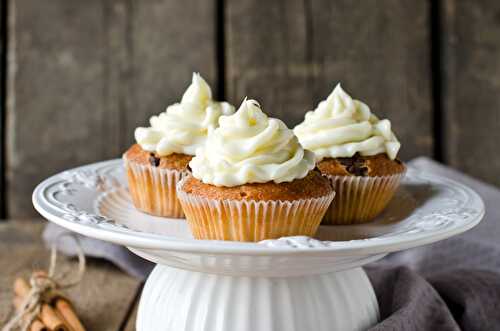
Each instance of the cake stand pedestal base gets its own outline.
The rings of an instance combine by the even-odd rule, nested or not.
[[[149,277],[144,288],[140,302],[136,330],[141,331],[278,331],[290,330],[299,331],[365,330],[376,323],[379,317],[378,303],[371,284],[362,267],[332,273],[294,277],[255,277],[219,275],[178,269],[158,264]]]

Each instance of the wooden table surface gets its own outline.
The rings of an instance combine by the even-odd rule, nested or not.
[[[72,300],[82,321],[89,331],[126,331],[135,330],[135,316],[137,303],[142,285],[140,281],[126,274],[108,262],[94,259],[87,260],[87,269],[82,282],[66,292]],[[4,323],[11,309],[12,295],[12,285],[15,278],[21,276],[28,277],[33,269],[46,269],[48,264],[49,251],[41,240],[41,234],[45,221],[38,219],[32,220],[0,222],[0,327]],[[60,255],[57,266],[66,269],[76,270],[77,261]]]

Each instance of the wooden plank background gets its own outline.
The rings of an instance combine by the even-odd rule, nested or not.
[[[496,185],[500,185],[500,2],[484,0],[472,1],[445,0],[442,7],[443,29],[442,59],[443,67],[443,92],[445,144],[446,160],[455,167]]]
[[[227,1],[226,27],[227,81],[228,100],[238,104],[246,95],[259,99],[266,112],[283,119],[290,125],[295,125],[302,121],[304,112],[313,108],[331,92],[337,82],[341,82],[351,95],[367,102],[375,113],[383,117],[389,117],[403,144],[401,156],[406,159],[418,155],[431,155],[433,148],[431,102],[431,83],[429,40],[429,6],[427,2],[410,0],[394,1],[381,0],[361,2],[321,0],[314,1],[292,0],[281,0],[261,2],[251,0]],[[414,124],[419,123],[418,132]]]
[[[258,99],[266,112],[293,126],[301,120],[305,111],[313,109],[339,81],[351,95],[365,101],[380,116],[390,118],[402,143],[401,156],[406,160],[422,155],[434,157],[493,184],[500,185],[500,154],[497,147],[500,134],[500,4],[492,0],[467,1],[451,0],[369,0],[358,2],[343,0],[284,0],[266,1],[244,0],[90,0],[85,2],[62,0],[1,0],[0,5],[6,10],[0,19],[7,28],[0,36],[0,57],[6,54],[8,60],[0,69],[2,80],[0,110],[6,119],[2,125],[0,199],[6,206],[0,208],[0,217],[23,218],[35,215],[30,198],[34,186],[47,176],[73,166],[119,156],[133,140],[133,129],[180,98],[194,71],[200,72],[213,86],[215,94],[237,105],[247,96]]]
[[[6,4],[3,0],[0,3],[0,219],[6,218],[6,207],[5,184],[5,125],[6,101],[5,97],[6,87],[6,71],[6,29],[7,23]]]

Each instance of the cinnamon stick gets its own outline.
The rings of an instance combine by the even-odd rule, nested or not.
[[[37,318],[31,322],[31,324],[28,330],[31,331],[49,331],[49,329]],[[20,311],[23,300],[24,299],[18,296],[15,296],[13,300],[14,307],[18,310]]]
[[[27,296],[30,290],[30,286],[27,281],[26,281],[22,278],[16,278],[14,282],[14,293],[21,298],[23,298]]]
[[[47,304],[43,304],[41,308],[40,318],[43,323],[51,330],[56,331],[70,331],[70,330],[61,319],[52,307]]]
[[[86,331],[83,325],[77,316],[70,302],[62,298],[57,298],[55,302],[55,306],[56,310],[65,320],[70,327],[71,327],[72,331]]]
[[[41,310],[39,318],[43,324],[53,331],[71,331],[65,324],[63,320],[61,319],[53,308],[47,304],[42,304]],[[21,278],[16,278],[14,282],[14,291],[16,295],[23,299],[27,296],[30,290],[30,286],[27,281]]]
[[[70,327],[72,331],[86,331],[85,328],[79,319],[70,302],[64,298],[59,297],[54,300],[53,305],[57,313],[65,320],[66,324]],[[41,277],[47,277],[47,273],[44,271],[34,271],[33,275]]]
[[[39,319],[35,319],[32,323],[29,329],[29,331],[49,331],[49,330]]]

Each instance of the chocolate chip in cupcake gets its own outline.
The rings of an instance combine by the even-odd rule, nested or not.
[[[176,184],[188,171],[188,164],[195,153],[196,149],[204,145],[208,131],[215,129],[218,125],[218,118],[222,115],[227,115],[234,112],[234,107],[225,102],[217,102],[212,99],[212,92],[205,80],[198,74],[193,74],[192,82],[185,92],[180,102],[168,106],[165,112],[150,118],[150,126],[137,128],[134,135],[137,143],[130,147],[123,157],[127,171],[129,190],[134,204],[137,209],[153,215],[178,218],[184,216],[176,195]]]
[[[293,133],[282,121],[269,117],[263,113],[257,101],[245,99],[240,108],[234,115],[220,117],[220,126],[209,134],[204,148],[200,148],[190,163],[193,177],[187,177],[178,185],[178,195],[194,237],[198,239],[232,240],[239,241],[257,241],[295,235],[313,236],[334,195],[332,188],[328,180],[315,170],[315,158],[312,152],[304,150]]]
[[[305,148],[314,152],[317,158],[317,166],[325,177],[329,178],[337,194],[335,202],[326,213],[323,224],[351,224],[362,223],[370,221],[382,211],[389,202],[397,188],[406,168],[402,162],[396,157],[400,147],[400,143],[392,130],[390,121],[386,119],[380,120],[371,112],[369,107],[361,101],[352,99],[338,84],[326,100],[321,101],[316,109],[307,113],[303,122],[295,127],[294,131]]]

